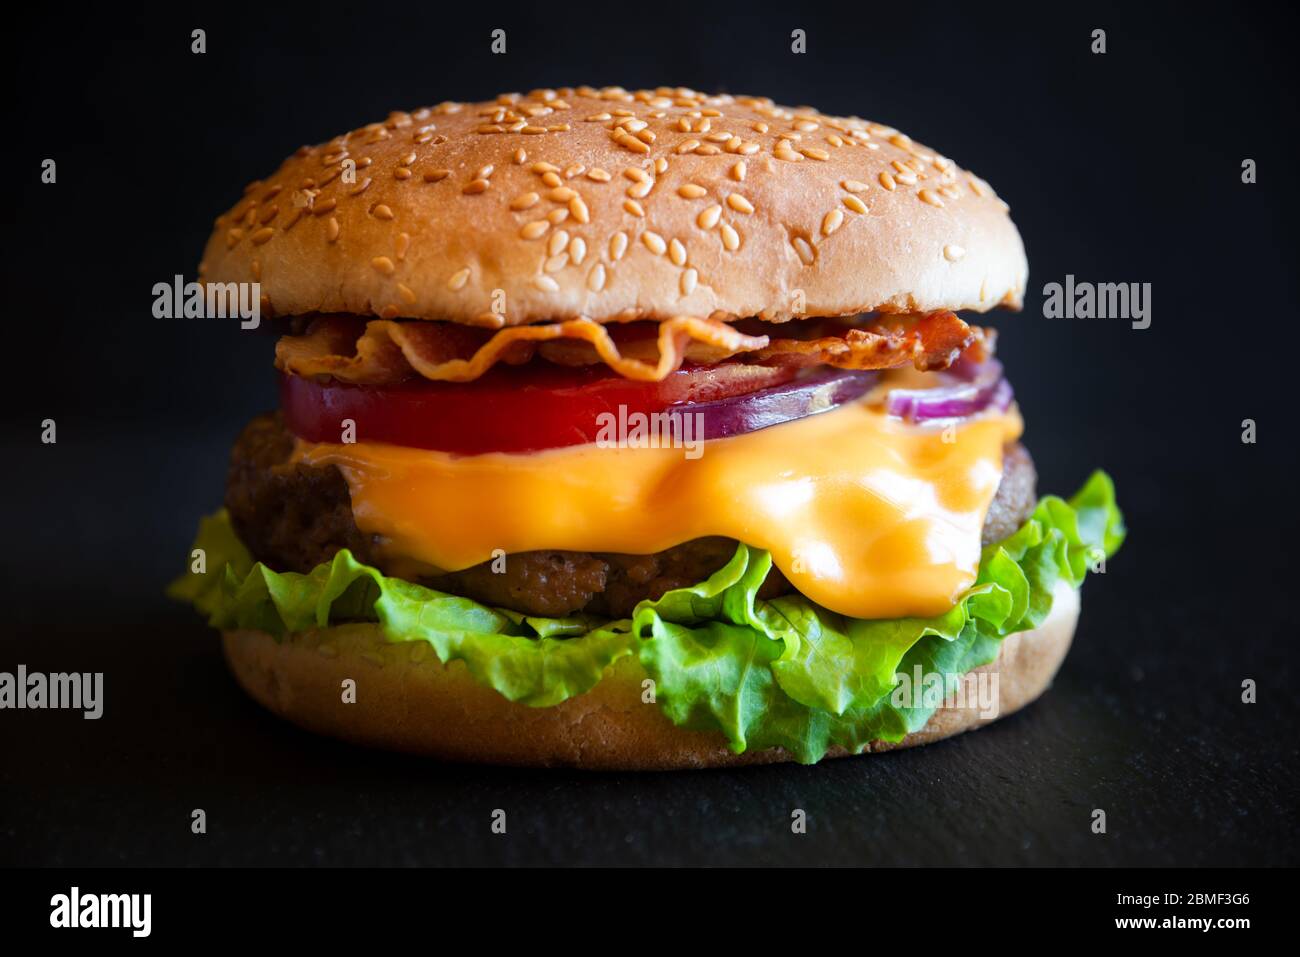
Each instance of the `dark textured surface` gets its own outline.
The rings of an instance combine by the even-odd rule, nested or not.
[[[960,7],[870,17],[842,8],[716,21],[638,18],[633,48],[612,24],[583,31],[536,14],[501,14],[501,24],[436,10],[438,28],[380,23],[359,7],[296,18],[264,7],[254,30],[216,9],[108,21],[26,11],[6,38],[17,143],[0,158],[14,191],[0,236],[9,292],[3,434],[6,548],[0,549],[0,669],[106,671],[106,716],[95,723],[67,713],[0,712],[0,863],[774,863],[1297,864],[1297,765],[1294,362],[1285,332],[1294,321],[1295,193],[1290,33],[1259,7],[1028,8],[1017,13]],[[212,216],[292,149],[403,106],[550,83],[664,81],[750,91],[893,122],[988,178],[1010,202],[1034,267],[1025,315],[996,320],[1044,491],[1071,492],[1096,465],[1113,472],[1132,535],[1105,575],[1087,582],[1080,633],[1053,690],[1035,706],[990,728],[924,749],[818,765],[648,776],[529,772],[440,765],[349,748],[303,734],[259,711],[225,674],[214,635],[160,590],[184,558],[196,517],[220,501],[229,444],[245,421],[274,402],[270,340],[214,321],[152,320],[150,285],[193,270]],[[1153,282],[1154,324],[1142,332],[1121,321],[1044,320],[1040,285],[1070,273],[1089,280]],[[511,30],[511,55],[493,59],[485,37],[498,24]],[[58,186],[40,186],[33,172],[44,155],[60,157]],[[195,23],[210,29],[208,60],[184,52]],[[812,53],[800,60],[787,53],[791,26],[808,29]],[[1091,58],[1085,37],[1099,23],[1108,29],[1111,53]],[[58,445],[39,444],[39,421],[58,419]],[[190,835],[190,809],[208,811],[208,835]],[[1260,183],[1241,185],[1240,161],[1259,161]],[[509,835],[490,834],[490,813],[507,810]],[[1258,444],[1240,443],[1241,420],[1258,420]],[[808,834],[790,834],[792,809],[808,812]],[[1107,810],[1108,834],[1090,833],[1092,809]],[[1245,678],[1259,682],[1258,704],[1239,702]],[[97,244],[94,256],[75,249],[75,227]],[[719,35],[751,55],[720,57]],[[348,71],[339,72],[340,38],[348,38]]]

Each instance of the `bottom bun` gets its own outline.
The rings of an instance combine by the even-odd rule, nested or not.
[[[719,733],[687,730],[673,725],[656,704],[642,704],[642,682],[647,676],[632,655],[618,660],[592,690],[553,707],[535,708],[513,703],[474,679],[460,660],[443,666],[426,642],[387,642],[377,624],[348,624],[294,634],[278,642],[266,632],[243,630],[224,634],[225,654],[236,679],[251,696],[273,712],[310,731],[365,745],[462,761],[529,766],[567,766],[590,769],[658,770],[746,765],[793,760],[787,751],[777,748],[734,754]],[[997,674],[998,708],[939,708],[924,727],[897,742],[873,742],[864,753],[916,746],[973,729],[1026,706],[1046,690],[1069,649],[1079,612],[1078,593],[1066,586],[1056,591],[1052,613],[1039,628],[1005,637],[997,660],[974,671]],[[356,681],[355,704],[342,701],[344,680]],[[836,746],[826,756],[839,757],[852,753]]]

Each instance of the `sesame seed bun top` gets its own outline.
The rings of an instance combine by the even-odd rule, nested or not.
[[[723,318],[846,315],[865,311],[914,312],[1020,306],[1028,267],[1018,231],[988,184],[891,127],[742,96],[707,96],[679,88],[636,91],[582,87],[504,95],[483,104],[446,103],[389,118],[297,152],[266,180],[249,184],[241,201],[218,219],[199,270],[204,282],[259,281],[268,313],[340,312],[500,326],[585,316],[601,322],[683,315]]]

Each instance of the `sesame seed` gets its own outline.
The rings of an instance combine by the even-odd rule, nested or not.
[[[681,292],[683,296],[690,296],[694,291],[697,285],[698,277],[698,271],[694,268],[688,268],[681,274],[680,285]]]
[[[547,220],[543,219],[530,222],[523,226],[520,233],[521,237],[526,240],[531,240],[539,238],[549,230],[551,224]]]
[[[362,193],[370,186],[372,181],[370,177],[366,177],[349,192],[349,195],[354,196],[360,195]]]
[[[569,235],[567,231],[563,230],[557,230],[548,241],[547,248],[547,252],[549,256],[554,256],[566,247],[569,241]]]
[[[480,194],[486,191],[490,186],[489,180],[482,178],[478,178],[473,180],[462,188],[462,193],[468,195]]]
[[[524,148],[520,147],[515,151],[513,158],[514,164],[521,165],[527,161],[527,154]]]
[[[549,223],[553,225],[557,225],[565,220],[569,217],[570,213],[567,207],[563,207],[554,209],[547,213],[546,218]]]
[[[688,139],[677,145],[675,149],[676,154],[686,154],[695,150],[701,146],[700,140],[695,139]]]
[[[604,288],[606,281],[606,269],[602,263],[596,262],[588,274],[586,282],[588,289],[594,292],[599,292]]]
[[[569,257],[567,252],[561,252],[547,258],[544,264],[544,272],[549,273],[558,272],[568,264]]]
[[[843,221],[843,213],[838,209],[833,209],[824,216],[821,227],[823,235],[830,236],[839,228]]]
[[[792,238],[792,243],[801,261],[806,265],[812,265],[815,260],[815,253],[812,247],[807,240],[799,236]]]
[[[410,237],[408,233],[403,232],[398,235],[395,245],[396,254],[398,261],[404,261],[405,255],[409,248],[410,241]]]
[[[894,191],[896,187],[896,184],[893,176],[887,172],[881,172],[878,178],[882,186],[889,191]]]
[[[278,206],[272,205],[258,217],[258,221],[264,225],[273,221],[278,214],[279,210]]]
[[[716,226],[720,218],[722,211],[721,205],[714,204],[701,211],[696,220],[697,224],[701,229],[710,230]]]
[[[574,163],[565,168],[563,174],[566,179],[571,179],[582,174],[585,170],[585,166],[579,163]]]
[[[654,184],[654,180],[647,179],[640,182],[635,183],[626,189],[626,195],[632,198],[637,199],[643,198],[649,194]]]
[[[954,244],[949,244],[944,246],[943,251],[943,255],[948,261],[955,262],[961,259],[965,256],[965,250],[962,246]]]
[[[868,214],[868,208],[864,202],[856,196],[852,195],[843,198],[843,204],[855,213],[864,214]]]
[[[751,214],[755,211],[753,205],[743,196],[737,193],[731,193],[727,198],[727,204],[731,209],[744,214]]]
[[[468,267],[464,267],[451,275],[447,284],[449,289],[453,291],[458,291],[464,288],[470,277],[471,271]]]
[[[633,199],[626,199],[623,204],[625,211],[637,217],[642,217],[645,215],[644,210],[640,203]]]
[[[612,235],[609,242],[609,256],[611,260],[616,262],[620,260],[625,253],[628,243],[628,238],[624,232],[620,231]]]
[[[335,242],[338,238],[340,229],[339,224],[336,218],[332,217],[328,220],[327,229],[327,241],[331,243]]]
[[[736,230],[729,224],[723,222],[720,229],[723,246],[729,251],[734,251],[738,249],[740,245],[740,237]]]
[[[540,291],[547,292],[556,292],[560,289],[558,284],[552,277],[545,275],[537,275],[532,280],[532,285]]]
[[[842,188],[851,193],[860,193],[868,190],[868,184],[855,180],[847,179],[841,182]]]
[[[798,151],[808,158],[824,161],[829,159],[829,153],[822,149],[814,147],[803,147]]]
[[[402,299],[409,305],[416,303],[416,295],[407,285],[398,283],[397,289]]]
[[[645,154],[650,152],[650,146],[646,143],[634,136],[624,133],[616,139],[618,144],[631,151],[636,153]]]
[[[747,170],[745,161],[737,161],[730,169],[731,178],[737,181],[744,181]]]
[[[509,205],[511,210],[518,211],[527,209],[536,204],[539,200],[539,195],[535,192],[526,192],[514,198]]]
[[[437,182],[447,178],[450,174],[450,170],[444,169],[437,169],[424,172],[423,179],[427,182]]]
[[[673,238],[670,242],[668,247],[669,257],[674,265],[681,266],[685,264],[687,255],[684,245],[677,238]]]
[[[591,180],[598,182],[609,182],[612,177],[605,169],[595,168],[586,172],[586,177]]]
[[[651,231],[646,231],[641,234],[641,239],[646,248],[656,255],[662,255],[665,251],[667,247],[665,242],[661,236]]]
[[[382,204],[377,204],[370,211],[372,215],[381,220],[390,220],[394,219],[394,214],[389,206]]]
[[[540,175],[547,173],[557,173],[561,170],[556,166],[547,162],[536,162],[529,169],[534,173]]]
[[[920,200],[930,205],[941,208],[945,205],[943,201],[934,191],[927,188],[922,188],[917,195]]]
[[[580,237],[575,236],[571,241],[568,248],[568,253],[572,262],[576,265],[581,265],[586,256],[587,248],[585,240]]]
[[[394,273],[396,268],[394,263],[390,258],[383,256],[372,258],[371,264],[374,269],[384,275],[390,276]]]
[[[394,170],[394,178],[403,181],[411,178],[412,174],[410,170],[402,167],[400,167]]]
[[[588,208],[584,200],[579,196],[575,195],[568,204],[568,208],[574,219],[580,223],[584,224],[589,223],[590,217]]]
[[[269,227],[265,227],[258,230],[251,235],[251,240],[254,245],[262,245],[271,239],[274,234],[274,229]]]
[[[548,194],[547,198],[553,202],[560,203],[564,203],[574,198],[578,195],[574,189],[562,185],[551,190]]]

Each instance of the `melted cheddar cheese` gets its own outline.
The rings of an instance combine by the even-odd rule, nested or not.
[[[982,525],[1001,478],[1003,445],[1019,437],[1023,426],[1016,408],[947,427],[917,427],[890,418],[866,401],[744,435],[705,442],[701,456],[689,459],[682,448],[615,448],[585,445],[532,453],[465,456],[379,444],[298,444],[294,459],[309,464],[338,466],[350,487],[356,524],[364,532],[378,536],[385,557],[452,572],[506,554],[538,549],[650,554],[702,536],[723,535],[770,551],[776,565],[799,591],[827,609],[858,618],[929,616],[945,612],[976,578]]]

